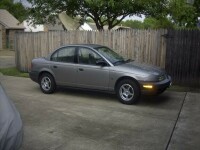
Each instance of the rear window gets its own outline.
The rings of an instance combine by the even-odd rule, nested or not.
[[[62,48],[58,50],[54,53],[53,53],[51,57],[51,61],[62,62],[73,63],[75,58],[75,47],[64,47],[66,48]]]

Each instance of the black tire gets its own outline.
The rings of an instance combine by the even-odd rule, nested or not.
[[[116,91],[118,98],[121,103],[129,105],[137,103],[139,101],[141,93],[140,89],[137,83],[132,80],[128,79],[123,79],[125,80],[121,80],[117,85]]]
[[[56,88],[55,80],[54,79],[52,75],[48,73],[43,73],[40,78],[39,82],[41,91],[46,94],[50,94],[54,92]]]

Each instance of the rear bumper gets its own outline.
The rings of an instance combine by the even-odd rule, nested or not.
[[[39,73],[34,71],[30,71],[32,72],[29,72],[29,77],[32,79],[30,80],[34,80],[33,81],[38,83]]]
[[[147,94],[154,95],[159,94],[163,92],[169,87],[171,86],[172,82],[171,78],[169,75],[165,80],[158,82],[140,82],[140,86],[142,94]],[[145,85],[149,85],[150,88],[146,88]]]

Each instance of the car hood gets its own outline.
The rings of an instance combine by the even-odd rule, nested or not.
[[[134,62],[125,63],[114,67],[116,67],[116,69],[118,69],[124,72],[131,73],[132,73],[145,76],[152,75],[159,76],[157,75],[165,74],[165,71],[164,70],[160,68],[155,66],[149,65],[143,63],[139,63],[134,61]]]

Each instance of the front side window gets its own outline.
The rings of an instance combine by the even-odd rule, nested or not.
[[[96,65],[97,60],[100,60],[101,58],[100,56],[91,50],[87,48],[80,48],[79,51],[78,56],[80,65],[81,64],[83,64]]]
[[[115,52],[110,49],[106,47],[96,47],[98,48],[94,48],[100,53],[113,64],[116,65],[117,63],[121,63],[125,62],[124,58]]]
[[[75,57],[75,47],[64,47],[66,48],[62,48],[56,51],[51,57],[51,61],[64,62],[70,63],[74,63]]]

